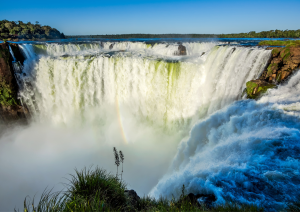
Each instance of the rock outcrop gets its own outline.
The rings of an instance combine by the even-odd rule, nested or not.
[[[20,50],[19,46],[17,45],[19,44],[11,43],[10,44],[11,48],[17,61],[18,61],[23,65],[25,58]]]
[[[196,204],[200,206],[200,203],[204,205],[209,208],[211,208],[212,207],[214,202],[217,200],[214,194],[198,194],[196,195],[192,193],[189,193],[187,196],[187,197],[191,203],[192,204]]]
[[[5,43],[1,43],[0,46],[0,121],[5,122],[3,123],[9,124],[20,120],[25,121],[26,114],[28,111],[21,106],[19,101],[17,98],[18,88],[16,80],[14,77],[12,66],[12,58],[10,54],[8,45]]]
[[[178,47],[178,51],[174,53],[176,54],[174,55],[187,55],[186,51],[186,47],[184,46],[180,43]]]
[[[284,48],[276,47],[270,47],[266,49],[272,49],[272,54],[271,58],[270,63],[267,68],[267,69],[260,78],[261,79],[271,83],[278,83],[290,76],[292,72],[296,69],[300,67],[300,46],[294,46],[290,47],[286,47]]]
[[[268,47],[267,50],[272,50],[272,54],[266,68],[262,74],[259,79],[253,80],[246,83],[246,87],[247,97],[252,99],[256,99],[260,96],[270,88],[274,88],[278,84],[282,82],[288,78],[292,73],[300,67],[300,46],[296,45],[289,45],[285,47]]]
[[[129,200],[129,204],[134,207],[137,207],[138,205],[138,201],[139,203],[140,198],[134,190],[125,190],[124,194],[128,197]]]
[[[255,99],[259,97],[264,93],[268,90],[267,89],[276,87],[276,85],[272,84],[260,79],[256,80],[252,80],[246,83],[246,87],[247,97],[253,99]]]

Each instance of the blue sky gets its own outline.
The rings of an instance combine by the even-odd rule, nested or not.
[[[43,25],[49,25],[68,35],[107,34],[148,33],[217,33],[233,33],[255,31],[263,31],[277,29],[283,30],[288,29],[300,29],[300,0],[288,0],[284,1],[272,0],[263,1],[253,0],[254,1],[242,0],[237,1],[233,0],[224,1],[220,0],[209,1],[181,0],[132,0],[128,1],[124,0],[113,0],[109,1],[97,0],[88,0],[74,1],[64,0],[36,1],[30,0],[26,1],[14,0],[1,2],[0,11],[0,20],[5,19],[14,21],[21,20],[25,22],[33,22],[38,21]]]

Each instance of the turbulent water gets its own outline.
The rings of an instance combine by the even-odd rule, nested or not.
[[[243,203],[251,203],[263,205],[268,211],[284,207],[285,202],[293,201],[299,193],[299,135],[299,85],[300,73],[295,76],[286,84],[270,91],[258,101],[241,99],[247,81],[258,78],[264,69],[270,57],[271,51],[255,47],[244,47],[237,45],[226,45],[220,42],[190,42],[182,43],[186,48],[187,55],[178,55],[179,43],[111,42],[95,42],[18,44],[26,58],[22,71],[17,71],[16,75],[21,88],[19,95],[22,102],[29,109],[31,124],[26,128],[17,129],[1,138],[0,161],[0,168],[9,167],[10,173],[0,173],[1,177],[12,183],[11,174],[18,183],[9,190],[7,184],[0,183],[0,196],[0,200],[7,200],[6,209],[12,205],[11,197],[19,190],[20,195],[18,202],[28,194],[32,194],[60,182],[60,178],[71,172],[73,168],[99,164],[110,171],[114,171],[111,147],[116,146],[125,152],[125,181],[141,195],[146,194],[151,190],[150,195],[154,196],[179,197],[183,183],[188,192],[210,194],[215,194],[218,204],[230,199]],[[20,170],[26,173],[26,177],[20,176]]]
[[[198,193],[216,194],[218,203],[224,203],[224,199],[232,199],[242,203],[261,205],[270,210],[282,208],[288,202],[296,201],[300,193],[300,179],[299,175],[300,163],[299,159],[300,147],[299,99],[300,77],[299,71],[287,84],[271,91],[257,102],[253,101],[239,101],[217,112],[194,126],[188,139],[183,141],[179,144],[178,151],[173,161],[171,173],[164,177],[152,191],[151,195],[158,196],[162,193],[168,196],[180,194],[183,183],[190,192]]]
[[[157,126],[172,128],[180,128],[188,126],[196,120],[221,108],[240,98],[246,82],[259,76],[265,66],[270,55],[270,51],[253,48],[247,48],[227,46],[218,46],[214,43],[183,43],[187,48],[187,56],[174,56],[178,50],[178,44],[159,44],[151,45],[138,42],[134,43],[130,42],[110,43],[101,43],[74,44],[62,45],[55,44],[41,45],[20,45],[28,59],[23,72],[20,76],[20,80],[24,83],[24,88],[21,94],[34,117],[42,120],[49,119],[56,123],[63,123],[67,125],[83,124],[108,123],[103,114],[104,108],[116,105],[130,108],[130,112],[136,117],[142,120],[146,120]],[[88,115],[93,109],[93,116]]]

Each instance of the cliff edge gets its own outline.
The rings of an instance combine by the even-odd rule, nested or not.
[[[4,43],[0,43],[0,120],[6,124],[22,120],[25,121],[26,119],[27,110],[21,106],[20,102],[17,97],[18,92],[18,88],[16,80],[14,77],[12,66],[12,58],[10,54],[8,44]]]
[[[249,81],[246,85],[247,97],[252,99],[256,99],[269,89],[274,87],[289,78],[294,71],[300,68],[300,44],[296,43],[291,43],[284,47],[268,47],[267,50],[273,50],[269,61],[265,69],[259,79]],[[273,43],[276,44],[276,42]],[[270,40],[269,43],[270,45]]]

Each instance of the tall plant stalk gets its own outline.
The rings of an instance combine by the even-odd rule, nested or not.
[[[117,172],[116,176],[118,179],[118,167],[120,164],[120,160],[119,155],[116,148],[115,147],[113,148],[115,159],[115,163],[117,166]]]
[[[120,160],[122,164],[122,168],[121,177],[121,182],[122,180],[123,169],[124,155],[122,151],[119,151],[120,159]]]

